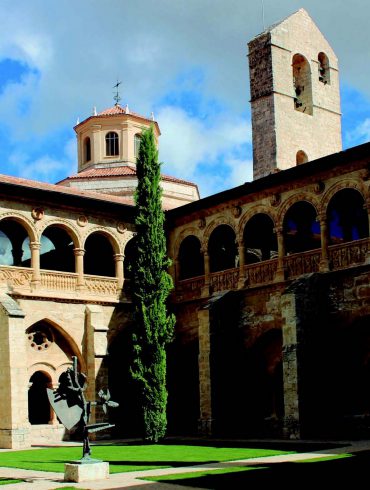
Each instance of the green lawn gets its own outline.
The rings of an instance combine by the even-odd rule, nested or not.
[[[0,478],[0,485],[5,485],[19,483],[23,482],[23,480],[10,478]]]
[[[205,446],[175,445],[129,445],[93,446],[92,451],[92,457],[110,462],[110,472],[115,473],[131,471],[184,466],[267,456],[290,453],[293,451],[283,451],[279,450]],[[81,457],[81,447],[54,447],[53,448],[5,452],[0,453],[0,466],[47,471],[64,472],[64,463]]]

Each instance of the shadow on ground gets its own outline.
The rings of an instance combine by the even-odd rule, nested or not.
[[[268,484],[275,488],[296,489],[301,487],[314,489],[323,487],[332,488],[333,484],[349,485],[353,488],[360,488],[369,481],[370,458],[370,451],[365,451],[347,458],[325,461],[264,464],[256,464],[255,467],[249,466],[249,470],[235,473],[221,474],[209,474],[198,477],[190,478],[180,477],[167,482],[158,480],[165,490],[166,485],[177,485],[185,487],[200,488],[216,490],[221,489],[250,489],[267,488]],[[236,464],[231,462],[222,464],[223,468],[231,467]]]

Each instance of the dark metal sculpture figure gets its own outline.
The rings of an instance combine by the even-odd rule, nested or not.
[[[91,406],[101,405],[105,414],[107,414],[108,407],[117,408],[119,404],[111,400],[109,390],[105,393],[101,389],[98,394],[100,400],[95,402],[87,401],[85,397],[85,393],[87,386],[86,375],[78,372],[77,363],[77,357],[73,356],[73,367],[61,374],[59,386],[56,390],[47,389],[48,398],[52,407],[62,424],[69,430],[76,428],[81,431],[83,438],[83,456],[80,462],[85,463],[96,461],[91,458],[91,450],[89,442],[89,433],[97,432],[115,426],[108,422],[88,424],[91,412]]]

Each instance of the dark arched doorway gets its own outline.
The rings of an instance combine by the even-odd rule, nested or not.
[[[274,224],[271,218],[266,214],[260,213],[253,216],[247,223],[244,230],[245,263],[250,264],[257,262],[271,259],[277,257],[277,244],[276,235],[274,232]]]
[[[51,379],[49,375],[41,371],[37,371],[30,377],[30,387],[28,393],[28,417],[31,425],[48,424],[51,419],[51,409],[47,394],[46,388],[51,387]]]

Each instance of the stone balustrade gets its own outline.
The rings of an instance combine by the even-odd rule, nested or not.
[[[43,270],[40,271],[40,279],[36,284],[34,281],[33,269],[13,266],[8,266],[0,265],[0,287],[6,288],[7,292],[17,294],[29,296],[36,294],[40,296],[60,298],[69,298],[74,297],[80,299],[93,299],[108,301],[118,301],[119,290],[117,278],[101,276],[84,275],[84,280],[82,285],[78,285],[78,274],[57,271]]]
[[[210,291],[215,292],[236,289],[243,287],[255,287],[274,283],[277,280],[276,275],[278,264],[278,259],[273,259],[244,266],[243,269],[245,280],[239,281],[240,268],[235,268],[210,274]],[[370,251],[370,238],[334,245],[328,246],[328,254],[330,270],[338,270],[353,266],[364,264]],[[284,257],[284,266],[285,280],[291,280],[308,273],[320,272],[320,265],[322,257],[322,253],[321,249],[316,249],[310,251],[288,255]],[[179,294],[178,301],[200,298],[205,282],[205,276],[199,276],[194,278],[178,281],[176,285],[176,293]]]

